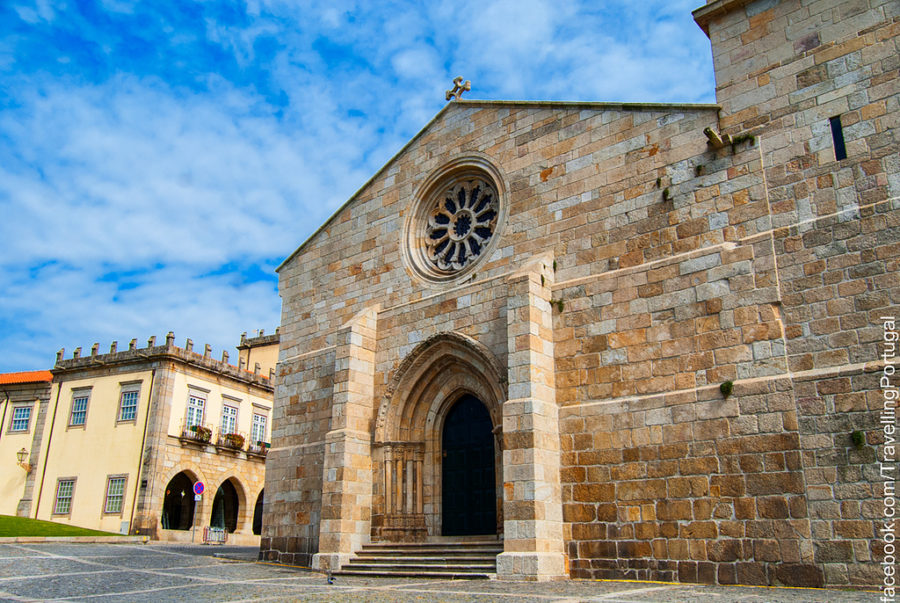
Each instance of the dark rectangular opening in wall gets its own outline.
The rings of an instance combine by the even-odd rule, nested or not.
[[[841,160],[847,157],[840,116],[830,117],[830,123],[834,146],[836,160]]]

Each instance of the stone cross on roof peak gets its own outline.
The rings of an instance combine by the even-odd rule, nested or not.
[[[462,96],[463,92],[471,90],[471,83],[468,79],[463,83],[463,77],[459,76],[453,79],[454,86],[452,90],[447,90],[445,94],[445,98],[448,102],[452,99],[458,99]]]

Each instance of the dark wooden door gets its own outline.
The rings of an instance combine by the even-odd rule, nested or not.
[[[451,408],[444,424],[442,439],[442,535],[463,535],[496,534],[496,502],[494,460],[494,440],[490,416],[484,405],[475,397],[466,394]]]

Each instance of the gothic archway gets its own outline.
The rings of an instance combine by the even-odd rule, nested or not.
[[[451,408],[465,396],[472,396],[482,402],[489,421],[492,437],[499,434],[502,417],[502,403],[506,398],[505,372],[500,369],[501,365],[486,347],[469,337],[456,333],[443,333],[427,340],[415,348],[394,373],[378,411],[375,428],[372,535],[374,539],[395,540],[420,540],[442,534],[442,437],[444,422]],[[501,459],[498,437],[494,458],[495,498],[500,493]],[[502,526],[499,501],[495,501],[495,526]]]

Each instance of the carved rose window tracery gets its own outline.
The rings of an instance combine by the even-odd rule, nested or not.
[[[478,266],[490,266],[489,260],[500,243],[509,211],[505,198],[507,188],[502,174],[484,157],[470,155],[453,159],[428,175],[419,183],[410,203],[401,234],[401,243],[403,259],[410,274],[428,286],[460,283],[466,277],[473,277]]]
[[[425,233],[426,257],[438,270],[448,272],[461,270],[478,259],[484,251],[495,231],[499,214],[499,201],[498,196],[492,185],[478,177],[463,181],[458,181],[442,194],[438,195],[429,215]]]

